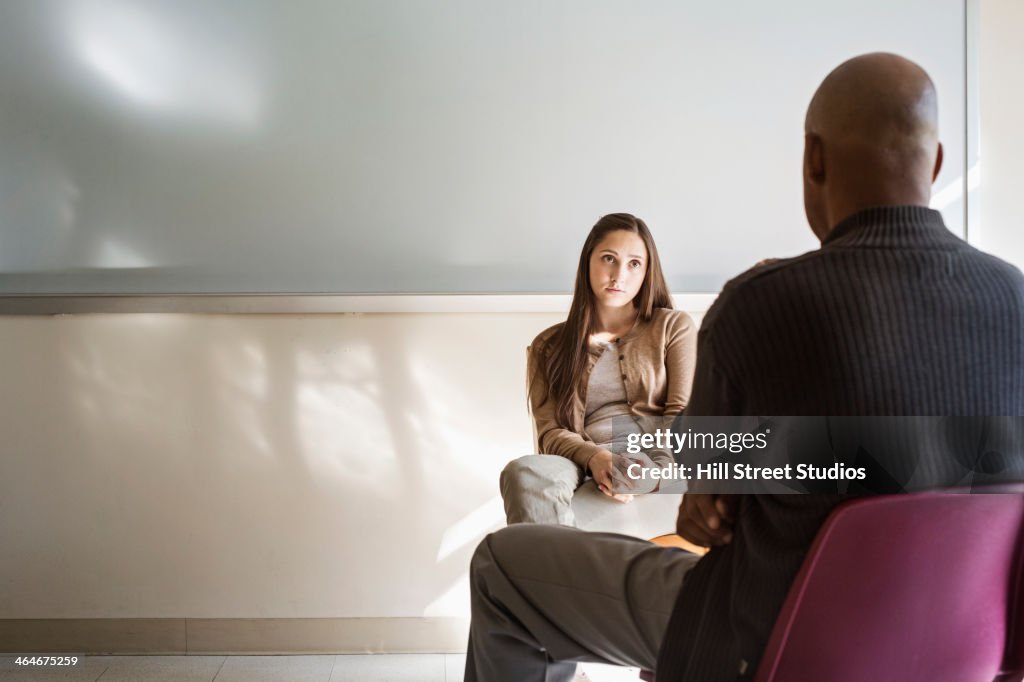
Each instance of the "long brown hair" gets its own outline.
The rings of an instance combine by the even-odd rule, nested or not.
[[[649,321],[657,308],[674,308],[664,277],[657,250],[652,236],[644,221],[628,213],[613,213],[600,218],[590,232],[582,248],[576,275],[573,298],[566,322],[545,345],[538,368],[544,372],[548,387],[548,399],[555,401],[555,416],[561,428],[575,428],[572,417],[574,400],[580,393],[582,377],[587,363],[589,336],[595,332],[595,298],[590,282],[590,261],[593,251],[608,233],[618,230],[628,231],[641,237],[647,250],[647,268],[643,282],[633,302],[639,313],[639,321]]]

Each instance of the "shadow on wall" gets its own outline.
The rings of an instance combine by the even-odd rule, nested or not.
[[[19,559],[0,570],[0,617],[370,617],[467,616],[466,568],[475,545],[485,533],[504,524],[496,477],[507,460],[530,451],[531,434],[524,397],[524,347],[551,315],[382,315],[266,316],[112,315],[26,320],[21,343],[5,362],[22,394],[6,420],[17,446],[9,463],[23,474],[19,487],[0,485],[13,516],[34,519],[20,527],[3,524],[5,542],[19,549]],[[34,353],[40,339],[48,339],[54,353]]]

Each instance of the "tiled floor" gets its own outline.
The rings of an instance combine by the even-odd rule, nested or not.
[[[0,656],[0,681],[14,680],[46,682],[60,680],[76,682],[402,682],[455,682],[462,680],[465,658],[464,654],[404,654],[396,655],[232,656],[87,656],[75,667],[53,668],[27,668],[16,666],[14,657]],[[637,670],[590,664],[582,665],[577,680],[592,682],[634,682],[639,678]]]

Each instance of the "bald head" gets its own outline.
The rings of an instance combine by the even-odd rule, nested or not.
[[[914,63],[895,54],[873,53],[860,56],[843,63],[828,75],[816,92],[807,111],[805,126],[805,201],[812,227],[821,238],[838,222],[855,211],[873,206],[896,205],[928,205],[930,188],[941,162],[941,150],[938,140],[936,91],[926,71]]]

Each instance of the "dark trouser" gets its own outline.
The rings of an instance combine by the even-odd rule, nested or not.
[[[465,677],[468,682],[571,682],[578,661],[590,661],[653,669],[661,640],[684,576],[700,557],[680,550],[664,548],[633,537],[604,533],[590,533],[562,526],[519,524],[488,535],[478,547],[471,563],[472,618]]]

